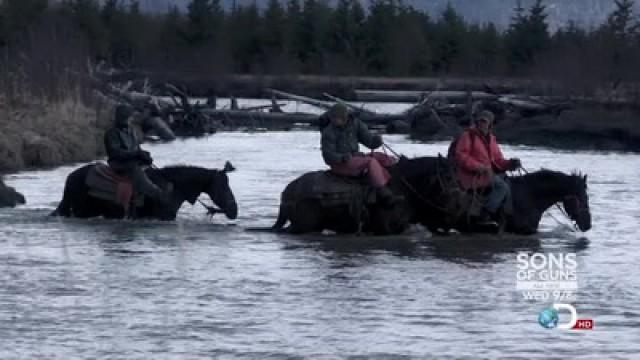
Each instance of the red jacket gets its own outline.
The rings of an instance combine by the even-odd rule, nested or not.
[[[489,167],[494,172],[506,172],[512,163],[508,160],[504,159],[503,155],[497,143],[494,135],[490,133],[487,143],[487,139],[477,128],[470,128],[460,136],[455,149],[455,157],[458,170],[458,176],[461,186],[466,189],[487,187],[491,185],[492,174],[479,175],[477,172],[481,166]]]

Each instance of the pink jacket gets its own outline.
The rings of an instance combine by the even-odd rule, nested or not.
[[[466,189],[487,187],[491,185],[492,174],[478,175],[477,171],[482,165],[490,168],[496,172],[502,172],[507,171],[510,166],[510,161],[505,159],[497,143],[494,135],[490,134],[487,142],[486,137],[475,128],[471,128],[463,133],[458,140],[455,151],[455,157],[458,170],[458,176],[461,186]]]

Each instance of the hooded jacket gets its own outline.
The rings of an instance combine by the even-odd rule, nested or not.
[[[456,145],[455,154],[456,163],[458,170],[458,178],[461,186],[466,189],[476,189],[490,186],[493,174],[479,174],[478,171],[483,166],[490,168],[494,172],[500,173],[509,170],[512,166],[511,161],[505,159],[497,142],[495,136],[491,133],[487,136],[483,135],[477,128],[473,127],[464,132],[460,137]]]

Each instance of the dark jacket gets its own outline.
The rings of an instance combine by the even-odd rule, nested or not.
[[[113,127],[104,134],[104,142],[109,164],[125,164],[138,163],[142,164],[140,144],[132,129],[120,129]]]
[[[382,145],[382,139],[379,135],[375,135],[370,132],[365,124],[358,119],[351,117],[344,127],[338,127],[330,123],[322,130],[321,145],[323,158],[326,164],[330,166],[348,161],[353,155],[359,153],[359,143],[371,149],[375,149]]]

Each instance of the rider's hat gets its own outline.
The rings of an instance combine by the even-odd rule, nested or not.
[[[482,110],[476,117],[475,122],[486,121],[490,123],[490,124],[493,123],[494,119],[494,115],[491,111],[487,110]]]
[[[125,121],[131,116],[133,112],[131,108],[129,106],[123,105],[118,105],[115,110],[115,121]]]
[[[345,104],[338,102],[330,108],[329,113],[329,115],[331,119],[336,118],[343,119],[347,119],[348,114],[348,110]]]

